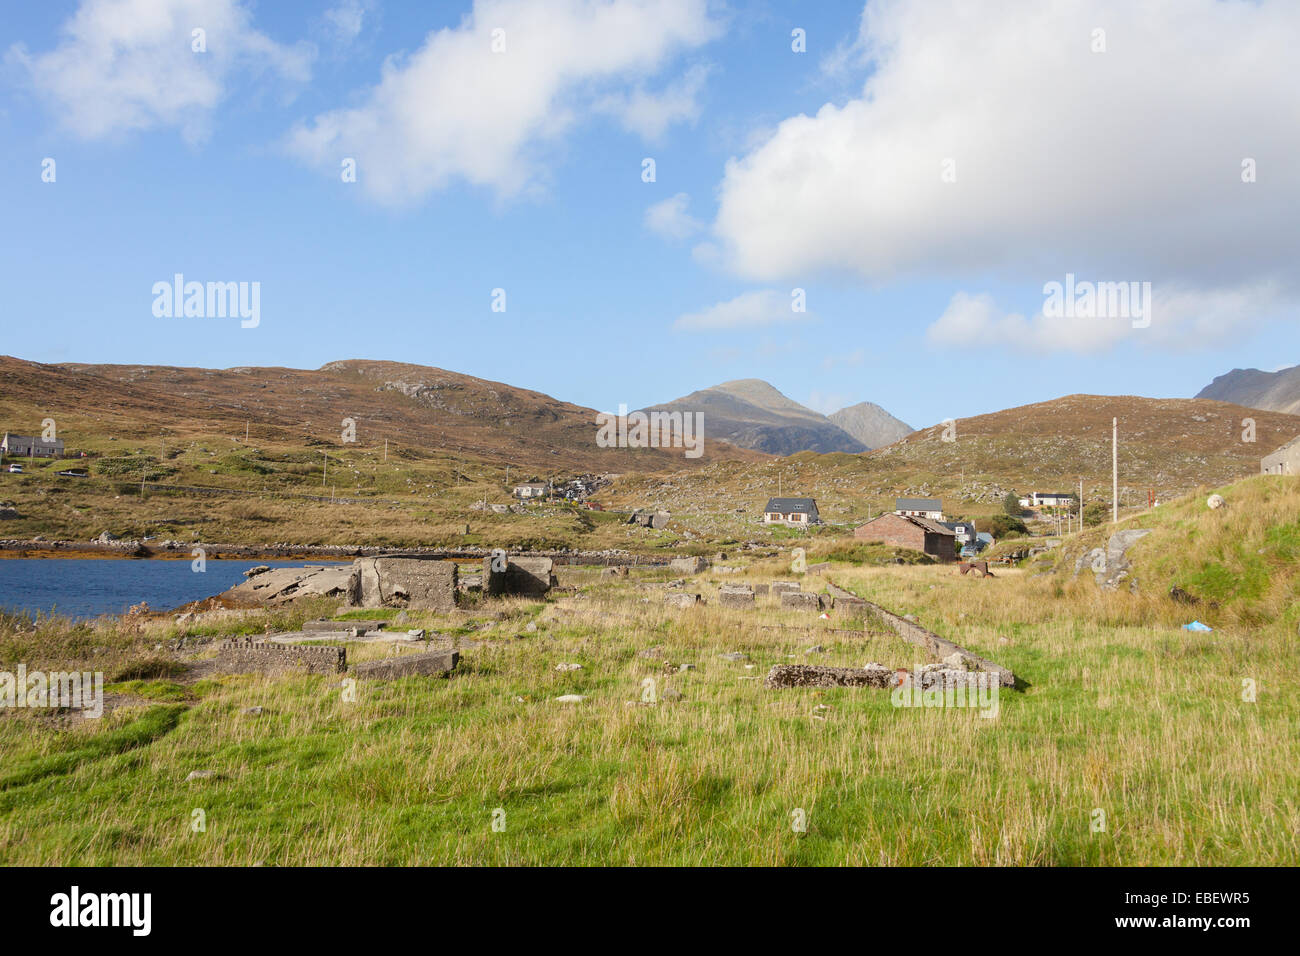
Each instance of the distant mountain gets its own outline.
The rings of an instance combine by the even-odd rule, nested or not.
[[[768,383],[757,379],[742,379],[704,389],[662,405],[653,406],[643,411],[666,411],[699,412],[703,414],[704,431],[707,439],[724,441],[739,447],[779,455],[788,455],[803,451],[859,453],[868,449],[866,445],[824,416],[788,398]]]
[[[910,434],[915,430],[892,415],[880,406],[870,402],[862,402],[832,413],[828,419],[871,449],[884,447]]]
[[[1300,365],[1273,372],[1265,372],[1258,369],[1237,369],[1215,378],[1212,383],[1197,394],[1196,398],[1220,400],[1258,409],[1296,414],[1300,412]]]

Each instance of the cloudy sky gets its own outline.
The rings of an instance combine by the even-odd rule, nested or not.
[[[1187,397],[1229,368],[1300,364],[1300,81],[1293,67],[1300,5],[1290,1],[932,0],[802,3],[689,0],[479,0],[472,2],[177,0],[53,0],[11,6],[0,26],[0,202],[6,239],[0,269],[5,353],[40,361],[315,367],[339,358],[413,361],[507,382],[601,409],[660,402],[730,378],[759,377],[822,412],[869,399],[916,426],[1078,392]],[[260,282],[262,320],[154,317],[152,287],[180,272],[189,281]],[[1044,287],[1073,282],[1133,283],[1145,315],[1052,311]]]

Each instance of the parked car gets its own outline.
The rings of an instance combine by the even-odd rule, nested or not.
[[[23,473],[23,469],[21,465],[15,464],[11,464],[8,469],[9,473],[14,473],[16,474]]]

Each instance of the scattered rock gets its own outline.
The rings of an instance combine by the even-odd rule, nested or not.
[[[720,653],[718,657],[725,660],[733,662],[742,662],[750,660],[749,656],[747,654],[739,652],[729,652],[725,653]]]
[[[555,697],[555,702],[568,703],[579,703],[585,700],[585,695],[570,694]]]
[[[574,671],[583,669],[581,664],[573,663],[562,663],[555,665],[555,670],[562,672]]]
[[[211,770],[196,770],[190,772],[186,778],[186,782],[194,780],[212,779],[216,777],[217,773]]]

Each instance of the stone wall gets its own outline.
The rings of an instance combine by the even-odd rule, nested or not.
[[[287,645],[247,638],[236,638],[222,642],[219,646],[216,660],[218,669],[230,673],[282,674],[286,673],[335,674],[342,672],[346,666],[346,651],[343,647]]]

